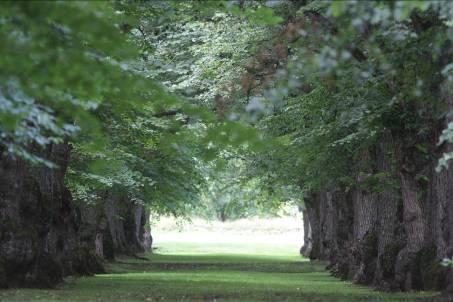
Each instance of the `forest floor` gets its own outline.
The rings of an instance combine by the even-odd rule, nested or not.
[[[251,239],[247,242],[243,238],[233,242],[228,234],[217,233],[217,240],[213,242],[205,241],[214,238],[207,236],[197,242],[187,242],[185,233],[180,233],[180,241],[177,234],[159,234],[154,253],[144,255],[148,260],[140,259],[120,258],[115,262],[106,265],[109,273],[92,277],[70,278],[56,290],[14,289],[0,291],[0,301],[103,301],[214,301],[370,301],[413,301],[431,296],[433,293],[399,293],[393,294],[378,292],[368,288],[341,281],[331,276],[324,270],[325,264],[317,262],[310,262],[300,257],[291,242],[257,242]]]

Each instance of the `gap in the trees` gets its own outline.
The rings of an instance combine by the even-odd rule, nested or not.
[[[180,219],[166,216],[155,219],[152,226],[154,253],[169,253],[184,254],[189,250],[193,251],[193,246],[197,245],[197,251],[201,254],[244,254],[267,255],[298,255],[300,247],[303,243],[303,225],[302,216],[296,207],[289,207],[284,214],[277,217],[250,217],[224,221],[195,217],[188,219]]]

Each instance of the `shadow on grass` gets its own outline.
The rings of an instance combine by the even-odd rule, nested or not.
[[[237,255],[233,254],[229,255],[222,254],[216,255],[170,255],[154,254],[147,257],[148,261],[137,259],[120,260],[109,266],[109,270],[114,273],[124,273],[132,270],[137,271],[143,270],[146,271],[164,271],[205,270],[210,271],[214,270],[223,271],[263,272],[288,273],[319,272],[323,271],[326,264],[321,262],[310,262],[301,257],[298,261],[292,260],[286,260],[282,258],[267,256],[259,256]]]

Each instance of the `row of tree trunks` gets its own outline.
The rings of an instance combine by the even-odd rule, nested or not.
[[[308,258],[331,261],[329,267],[334,275],[363,284],[368,284],[383,290],[439,290],[446,289],[453,290],[453,270],[440,266],[440,260],[453,257],[453,165],[439,173],[435,171],[437,159],[427,163],[422,170],[426,177],[420,177],[420,173],[414,174],[402,164],[398,165],[398,160],[402,158],[395,138],[389,130],[383,134],[378,145],[368,150],[361,152],[357,160],[356,179],[357,184],[349,193],[343,188],[322,187],[319,191],[308,194],[304,199],[303,213],[305,228],[309,230],[307,241],[301,251]],[[439,154],[453,149],[451,145],[438,150]]]
[[[107,194],[104,202],[91,207],[74,202],[70,193],[63,183],[71,149],[67,143],[51,145],[43,152],[42,156],[57,164],[58,168],[52,169],[42,166],[33,167],[21,160],[8,157],[0,158],[0,288],[11,287],[52,287],[60,283],[66,275],[85,275],[104,272],[102,258],[110,259],[119,254],[133,255],[150,249],[152,240],[148,225],[149,213],[143,205],[130,202],[127,198]]]
[[[63,277],[70,274],[87,274],[103,272],[103,268],[93,250],[84,242],[79,233],[81,222],[79,211],[73,201],[70,192],[64,187],[64,177],[70,153],[68,143],[49,145],[42,155],[57,164],[59,168],[32,167],[21,160],[6,157],[0,158],[0,287],[14,287],[18,286],[37,287],[51,287],[62,281]]]
[[[115,254],[135,255],[137,253],[143,252],[151,248],[151,237],[149,229],[149,213],[142,204],[131,202],[128,198],[124,196],[113,194],[108,194],[104,204],[104,211],[107,222],[108,231],[104,235],[104,244],[105,256],[109,258],[113,258]]]
[[[99,202],[95,205],[83,205],[81,210],[83,223],[84,232],[93,249],[98,257],[110,260],[113,260],[118,255],[122,255],[135,256],[136,254],[151,250],[152,240],[149,225],[149,212],[143,204],[132,202],[125,196],[119,193],[108,191],[103,194],[103,201]]]

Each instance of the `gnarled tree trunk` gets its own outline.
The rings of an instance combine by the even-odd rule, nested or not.
[[[93,250],[86,246],[77,233],[81,223],[79,212],[72,200],[71,194],[64,185],[64,177],[70,153],[68,143],[49,145],[42,155],[59,166],[55,169],[50,169],[42,166],[36,167],[31,167],[21,160],[8,157],[0,158],[0,265],[4,275],[1,286],[16,286],[51,287],[60,282],[65,275],[72,274],[88,274],[102,271],[103,269],[96,257]]]

